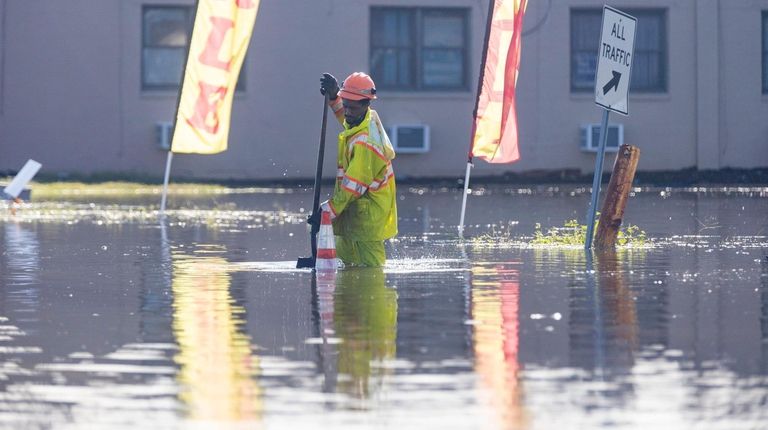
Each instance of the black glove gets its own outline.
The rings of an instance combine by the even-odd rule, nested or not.
[[[324,95],[328,92],[329,99],[333,100],[337,98],[339,90],[338,82],[336,78],[332,75],[328,73],[324,73],[320,80],[321,84],[320,89],[321,94]]]
[[[318,210],[317,212],[313,213],[307,218],[307,222],[311,227],[311,232],[314,233],[320,232],[319,231],[321,223],[321,215],[322,211]]]

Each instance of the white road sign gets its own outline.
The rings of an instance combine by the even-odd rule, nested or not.
[[[605,108],[626,115],[628,114],[628,105],[627,100],[628,96],[631,70],[634,58],[633,53],[637,19],[609,6],[604,6],[596,78],[595,93],[596,97],[595,103]]]
[[[14,178],[10,184],[3,189],[3,192],[12,198],[16,198],[20,195],[24,188],[38,172],[41,167],[40,163],[30,159],[25,164],[23,167]]]

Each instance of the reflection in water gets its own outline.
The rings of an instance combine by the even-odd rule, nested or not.
[[[385,286],[385,276],[381,268],[363,268],[355,270],[344,270],[338,275],[335,299],[335,319],[336,333],[343,340],[339,347],[338,372],[349,377],[339,380],[339,390],[360,399],[367,398],[380,389],[383,384],[386,368],[384,362],[395,357],[397,316],[397,293]]]
[[[171,325],[172,316],[167,310],[171,307],[173,298],[171,290],[173,267],[170,245],[167,235],[167,228],[164,222],[160,224],[161,233],[159,246],[149,247],[150,251],[141,261],[142,269],[140,273],[141,298],[140,309],[140,325],[141,341],[149,343],[173,343],[172,334],[169,329]]]
[[[762,351],[762,370],[764,374],[768,374],[768,257],[766,257],[762,260],[761,267],[762,265],[761,282],[761,291],[760,295],[761,299],[761,330],[763,350]]]
[[[250,338],[242,332],[244,309],[234,303],[229,290],[231,277],[228,271],[228,262],[209,249],[202,255],[187,255],[180,252],[173,252],[173,330],[179,345],[179,352],[175,360],[181,367],[178,378],[182,386],[181,398],[188,406],[190,418],[196,421],[248,421],[261,419],[261,394],[255,378],[258,367],[257,358],[251,354]]]
[[[623,263],[617,268],[630,277],[628,284],[632,284],[632,296],[635,303],[638,332],[637,337],[640,349],[670,347],[670,314],[671,310],[670,301],[670,256],[665,253],[650,258],[646,250],[638,250],[634,252],[618,252],[614,258]],[[647,278],[643,280],[638,277],[636,273],[639,269],[643,272],[648,267],[654,267],[650,273],[653,279],[649,283]]]
[[[597,256],[598,271],[600,275],[600,287],[610,324],[617,327],[616,335],[628,348],[629,352],[637,351],[638,345],[638,320],[634,297],[624,278],[624,272],[620,266],[615,250],[606,250]]]
[[[602,309],[601,313],[604,320],[598,330],[610,332],[610,344],[614,346],[611,351],[611,355],[614,356],[615,364],[628,367],[634,365],[634,356],[638,348],[638,335],[639,329],[635,302],[635,298],[632,293],[624,278],[624,272],[620,266],[615,250],[609,249],[597,254],[598,291],[594,295],[600,299],[598,306]]]
[[[385,286],[386,276],[381,268],[355,268],[341,271],[336,276],[334,288],[332,275],[321,273],[317,281],[316,296],[318,313],[316,317],[320,327],[323,340],[320,352],[322,365],[325,376],[324,390],[346,393],[355,399],[365,401],[381,392],[388,369],[386,361],[394,359],[396,350],[397,320],[397,295],[395,291]],[[355,407],[367,409],[366,403],[362,402]],[[338,339],[334,342],[333,333]]]
[[[313,321],[315,325],[315,336],[321,340],[318,353],[318,362],[324,376],[323,387],[323,392],[330,393],[335,391],[338,369],[337,371],[334,345],[338,343],[338,339],[334,337],[335,331],[333,326],[334,322],[334,294],[336,286],[336,271],[313,272],[312,280],[313,310]]]
[[[602,374],[604,371],[626,373],[634,364],[635,355],[639,346],[639,329],[636,306],[636,299],[626,282],[615,251],[609,250],[597,255],[597,267],[593,267],[592,252],[586,252],[586,288],[582,288],[576,283],[570,287],[571,301],[570,348],[572,365],[588,369],[593,369]]]
[[[40,268],[39,243],[35,232],[24,228],[18,223],[8,223],[4,225],[5,240],[4,253],[6,257],[6,267],[4,276],[6,283],[4,290],[6,299],[2,302],[12,306],[4,312],[11,312],[15,314],[13,320],[18,323],[37,322],[39,317],[38,313],[39,303],[39,272]]]
[[[491,265],[476,265],[472,270],[471,312],[474,322],[474,337],[475,367],[490,397],[489,401],[497,413],[501,422],[498,428],[507,429],[520,429],[527,428],[529,419],[523,405],[523,393],[519,374],[520,368],[518,356],[519,348],[519,311],[520,297],[519,274],[517,269],[508,268],[504,263]]]

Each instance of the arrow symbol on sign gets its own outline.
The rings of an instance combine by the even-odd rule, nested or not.
[[[621,73],[614,71],[612,71],[613,77],[607,84],[603,86],[603,95],[607,94],[607,92],[611,90],[612,86],[615,90],[618,90],[618,85],[622,75]]]

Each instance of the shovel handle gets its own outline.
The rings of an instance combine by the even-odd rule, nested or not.
[[[312,211],[312,216],[318,213],[320,209],[320,197],[322,172],[325,148],[325,140],[327,124],[327,116],[329,100],[329,94],[326,92],[323,99],[323,113],[317,160],[316,172],[314,184],[314,193]],[[311,234],[311,246],[313,259],[317,257],[317,232],[314,228]]]

